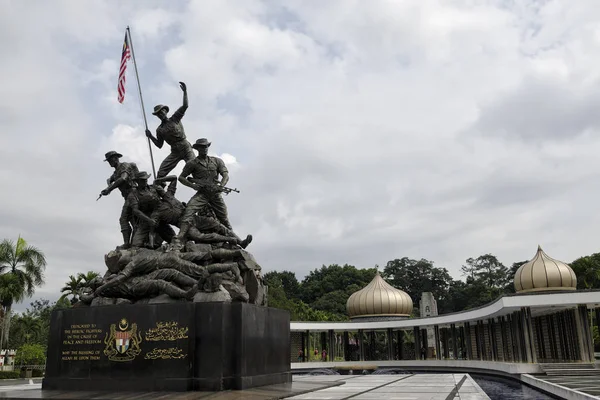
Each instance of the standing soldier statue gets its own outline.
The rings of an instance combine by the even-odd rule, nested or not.
[[[180,244],[185,240],[186,235],[194,219],[194,215],[208,205],[212,208],[217,218],[226,228],[231,229],[231,225],[228,219],[227,208],[220,192],[227,192],[232,190],[225,187],[229,179],[228,171],[223,161],[217,157],[208,156],[208,149],[211,144],[206,138],[200,138],[192,147],[198,151],[198,157],[186,163],[179,177],[179,181],[184,185],[189,187],[197,191],[187,204],[184,212],[181,218],[180,231],[176,238]],[[220,174],[222,179],[218,180]],[[191,174],[192,178],[188,178]]]
[[[131,244],[134,247],[144,247],[149,245],[151,229],[156,228],[156,222],[150,217],[161,201],[161,198],[155,186],[149,186],[148,183],[149,174],[145,172],[139,172],[134,176],[136,186],[129,194],[126,202],[136,220],[136,227]]]
[[[108,196],[114,189],[118,188],[125,200],[132,190],[132,182],[138,172],[138,169],[135,163],[121,162],[118,160],[123,156],[115,151],[110,151],[105,154],[105,161],[116,170],[107,181],[108,187],[102,190],[98,199],[102,196]],[[132,213],[126,201],[125,201],[120,216],[119,221],[124,242],[123,248],[129,248],[131,241],[132,227],[130,223],[132,219]]]
[[[169,117],[167,115],[169,110],[168,106],[159,104],[154,107],[153,115],[157,116],[161,120],[161,124],[156,128],[156,137],[154,137],[150,131],[146,129],[146,135],[158,148],[162,148],[164,141],[171,146],[171,152],[163,161],[160,166],[157,174],[157,178],[165,177],[174,169],[181,160],[190,161],[195,157],[191,146],[186,137],[181,120],[185,113],[188,107],[188,102],[187,89],[185,83],[179,82],[181,88],[183,92],[183,105]]]

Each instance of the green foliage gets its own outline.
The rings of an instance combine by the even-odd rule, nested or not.
[[[314,314],[318,320],[330,321],[339,320],[347,320],[346,305],[347,301],[351,294],[367,285],[374,277],[376,273],[376,268],[366,269],[358,269],[354,266],[346,264],[342,266],[335,264],[327,266],[323,265],[320,269],[316,269],[310,272],[304,279],[299,286],[296,302],[301,301],[316,311],[321,311],[322,313]],[[299,314],[308,319],[310,314],[305,308],[301,307],[297,309]]]
[[[11,310],[13,302],[20,302],[26,297],[30,297],[34,294],[35,288],[44,284],[44,272],[46,265],[45,255],[38,248],[29,245],[20,235],[16,243],[9,240],[3,240],[0,244],[0,276],[2,276],[2,284],[9,285],[1,290],[0,297],[2,310],[3,320],[0,326],[0,349],[4,348],[3,344],[8,342],[10,329],[11,315]]]
[[[265,283],[269,286],[268,295],[268,303],[270,307],[282,309],[289,311],[291,320],[296,321],[338,321],[346,319],[345,316],[320,310],[315,310],[298,298],[288,298],[280,274],[275,272],[265,274]],[[289,288],[289,281],[296,281],[294,273],[285,272],[284,276],[289,277],[288,288]]]
[[[10,328],[10,335],[7,347],[14,349],[18,348],[25,344],[38,344],[45,347],[47,346],[51,314],[54,309],[63,309],[71,306],[68,300],[61,300],[51,304],[48,300],[40,299],[31,303],[29,308],[23,313],[12,316]]]
[[[17,350],[15,358],[15,365],[44,365],[46,360],[46,352],[45,347],[39,344],[25,344],[20,347]]]
[[[279,272],[273,271],[265,274],[263,278],[265,282],[269,285],[273,284],[277,281],[282,287],[285,293],[286,297],[293,299],[298,297],[300,285],[294,273],[289,271],[285,271]]]
[[[583,289],[600,288],[600,253],[594,253],[594,254],[578,258],[570,264],[577,277],[577,289]]]
[[[417,306],[422,293],[425,292],[432,292],[434,296],[438,301],[438,308],[446,295],[452,279],[447,270],[444,268],[435,267],[432,262],[425,259],[417,260],[404,257],[402,258],[389,261],[384,268],[382,276],[393,286],[406,292],[412,298],[414,306]]]
[[[20,372],[18,371],[0,371],[0,379],[16,379],[20,378]]]
[[[45,256],[38,248],[28,245],[24,239],[19,237],[16,244],[9,240],[3,240],[0,244],[0,274],[11,274],[16,276],[22,288],[22,292],[17,296],[11,300],[11,305],[13,301],[21,301],[26,296],[31,297],[34,293],[36,287],[44,284],[44,272],[46,264]]]
[[[513,281],[515,273],[526,261],[513,262],[509,269],[492,254],[485,254],[475,258],[468,258],[461,269],[466,278],[465,280],[453,280],[446,268],[436,267],[433,262],[425,259],[411,259],[407,257],[391,260],[385,265],[382,275],[391,285],[406,292],[412,298],[414,306],[413,316],[418,316],[419,312],[418,306],[422,292],[432,292],[437,301],[439,314],[462,311],[488,304],[503,295],[515,292]],[[351,294],[365,287],[375,276],[376,268],[358,269],[354,266],[333,264],[311,271],[300,283],[293,272],[288,271],[267,273],[264,277],[266,283],[269,287],[269,306],[288,310],[295,321],[338,321],[347,320],[346,301]],[[571,265],[577,276],[579,289],[600,288],[600,252],[576,259]],[[600,338],[595,330],[595,340],[600,346]]]
[[[60,290],[62,294],[61,299],[64,299],[71,295],[71,303],[75,303],[78,299],[78,296],[81,288],[82,280],[81,276],[76,277],[70,274],[69,281],[67,281],[64,287]]]

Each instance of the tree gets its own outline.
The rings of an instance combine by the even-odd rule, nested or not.
[[[325,294],[333,291],[340,290],[347,292],[350,286],[362,288],[368,284],[374,277],[376,272],[376,268],[366,269],[358,269],[354,266],[346,264],[342,266],[335,264],[327,266],[323,265],[320,269],[316,269],[310,272],[302,281],[300,297],[305,303],[310,304]],[[348,297],[352,293],[347,293]]]
[[[46,358],[46,351],[44,347],[38,344],[25,344],[18,348],[16,353],[15,360],[15,365],[41,365],[45,364]]]
[[[7,348],[16,349],[27,343],[33,343],[42,345],[43,347],[47,347],[52,311],[56,309],[63,309],[72,307],[68,299],[60,299],[56,302],[51,304],[47,299],[40,299],[32,302],[25,312],[21,314],[17,314],[13,316],[10,328],[10,334]]]
[[[435,267],[433,262],[425,259],[416,260],[406,257],[389,261],[384,268],[382,276],[393,286],[406,292],[411,298],[414,304],[418,305],[419,300],[423,292],[432,292],[439,304],[443,303],[452,279],[447,270],[444,268]]]
[[[71,301],[71,305],[77,302],[81,287],[82,287],[82,276],[76,277],[70,274],[69,281],[67,281],[64,287],[60,290],[62,294],[63,293],[60,299],[64,299],[68,297],[68,296],[72,296]]]
[[[4,322],[2,326],[2,331],[0,335],[0,351],[2,348],[2,343],[5,339],[7,342],[10,329],[10,316],[13,303],[22,301],[26,296],[31,297],[34,293],[37,286],[43,285],[44,281],[44,272],[46,265],[46,260],[42,251],[35,247],[28,245],[26,241],[19,236],[16,243],[9,240],[3,240],[0,244],[0,274],[11,276],[14,278],[6,278],[12,289],[5,291],[1,298],[4,317]]]
[[[514,262],[508,272],[508,276],[509,280],[505,286],[504,291],[506,293],[515,293],[514,281],[514,277],[516,273],[520,267],[528,262],[529,261],[523,261],[519,262]]]
[[[84,274],[85,273],[78,273],[77,277],[81,280],[81,287],[83,287],[88,286],[91,281],[96,278],[100,276],[100,273],[93,271],[89,271]]]
[[[594,254],[578,258],[570,264],[577,277],[577,289],[583,289],[600,288],[600,253],[594,253]]]
[[[278,271],[272,271],[265,274],[263,278],[266,284],[270,286],[272,282],[279,281],[288,299],[297,299],[300,289],[300,285],[296,277],[295,273],[288,271],[276,272]]]
[[[10,321],[12,317],[10,310],[10,306],[12,303],[13,299],[17,298],[22,295],[22,287],[17,276],[10,274],[2,274],[0,277],[0,313],[2,316],[2,320],[0,324],[0,350],[3,349],[2,344],[8,342],[8,335],[10,327]]]
[[[462,267],[463,273],[467,273],[474,281],[478,281],[483,283],[497,295],[501,293],[503,288],[506,286],[510,279],[507,268],[492,254],[486,254],[475,258],[477,259],[470,258],[466,260],[467,265]]]

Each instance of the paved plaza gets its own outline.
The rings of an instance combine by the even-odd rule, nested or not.
[[[490,399],[468,374],[419,374],[417,375],[372,375],[350,376],[329,375],[323,376],[294,376],[294,382],[310,381],[315,382],[345,381],[343,385],[323,389],[313,392],[291,397],[288,399],[313,399],[317,400],[326,399],[338,400],[345,399],[363,399],[416,400],[447,400],[454,399],[471,400]]]
[[[164,399],[214,399],[229,400],[235,399],[262,400],[283,398],[292,399],[313,399],[318,400],[329,399],[333,400],[342,399],[437,400],[459,399],[464,400],[480,400],[489,398],[468,374],[419,374],[417,375],[345,375],[293,376],[293,384],[271,386],[240,391],[210,392],[160,393],[141,393],[73,392],[55,391],[42,393],[40,383],[0,387],[0,399],[109,399],[129,400]]]

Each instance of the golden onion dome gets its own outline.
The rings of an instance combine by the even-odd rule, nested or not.
[[[347,301],[347,311],[350,318],[379,317],[383,316],[390,317],[409,317],[413,309],[413,302],[409,295],[403,291],[393,287],[384,280],[378,271],[372,281],[364,288],[352,294]]]
[[[537,252],[534,258],[521,266],[514,275],[514,285],[517,293],[540,291],[575,290],[577,282],[575,273],[568,264],[551,258],[538,246]]]

